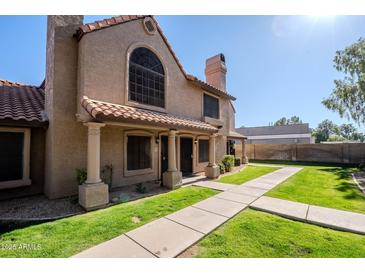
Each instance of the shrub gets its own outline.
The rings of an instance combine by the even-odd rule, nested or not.
[[[365,163],[363,160],[359,165],[359,169],[364,171],[365,169]]]
[[[235,159],[233,155],[225,155],[222,161],[223,165],[225,166],[225,170],[228,172],[231,171],[231,170],[234,165],[234,163]]]
[[[135,189],[137,193],[142,193],[140,194],[146,193],[146,189],[145,185],[144,187],[142,183],[138,183],[137,185],[136,183],[136,187]]]
[[[80,185],[84,183],[86,181],[87,177],[87,172],[85,168],[80,168],[82,169],[76,169],[77,176],[77,180],[79,184]]]
[[[218,165],[220,170],[220,174],[224,174],[225,172],[225,167],[223,163],[219,163]]]

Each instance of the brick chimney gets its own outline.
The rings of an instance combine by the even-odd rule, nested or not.
[[[224,55],[221,53],[219,54],[214,56],[206,60],[206,66],[205,70],[206,82],[211,85],[221,90],[226,91],[226,75],[227,69],[225,63],[225,59]]]

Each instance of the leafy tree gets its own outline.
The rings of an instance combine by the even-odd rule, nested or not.
[[[346,138],[342,137],[344,136],[336,135],[330,135],[327,141],[332,142],[346,141]]]
[[[274,123],[275,126],[284,125],[288,124],[287,123],[287,119],[284,117],[281,118]]]
[[[297,116],[293,116],[287,119],[286,117],[283,117],[278,120],[274,123],[275,126],[284,125],[301,124],[302,122],[302,120]]]
[[[339,126],[339,129],[341,136],[347,140],[353,140],[354,134],[357,133],[357,129],[351,124],[343,124]]]
[[[343,141],[350,140],[364,142],[365,140],[365,135],[357,130],[352,124],[343,124],[339,126],[327,119],[319,123],[317,128],[313,130],[312,134],[315,138],[315,143],[319,143],[323,141]]]
[[[331,135],[338,135],[339,131],[338,126],[331,121],[327,119],[318,124],[318,127],[314,130],[313,134],[315,137],[315,142],[318,143],[322,142],[323,141],[327,141]]]
[[[297,116],[292,116],[289,121],[289,124],[301,124],[302,122],[302,120]]]
[[[351,140],[356,140],[362,142],[362,143],[365,142],[365,135],[363,133],[355,132],[352,137],[353,139]]]
[[[365,40],[361,37],[357,42],[341,51],[337,51],[334,60],[334,66],[336,70],[345,74],[345,77],[341,80],[335,80],[334,82],[335,86],[330,96],[321,102],[329,109],[338,112],[341,117],[351,118],[358,123],[362,123],[365,124]]]

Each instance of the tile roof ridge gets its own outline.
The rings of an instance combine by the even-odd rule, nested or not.
[[[18,87],[30,87],[34,88],[33,87],[38,89],[39,88],[38,86],[24,83],[22,83],[15,81],[8,80],[4,79],[0,79],[0,86]]]

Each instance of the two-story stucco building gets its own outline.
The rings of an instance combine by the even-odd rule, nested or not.
[[[83,16],[48,16],[47,32],[46,81],[38,88],[5,81],[0,82],[0,104],[6,106],[0,110],[0,148],[6,150],[6,156],[0,156],[0,197],[12,197],[43,192],[51,199],[79,193],[80,204],[88,210],[108,203],[108,189],[141,182],[161,180],[163,185],[172,189],[181,185],[183,175],[204,172],[210,179],[220,175],[217,163],[226,155],[227,143],[233,139],[243,141],[245,137],[235,132],[233,97],[226,90],[226,70],[224,54],[219,54],[206,60],[206,82],[186,73],[154,17],[150,16],[120,16],[89,24],[83,24]],[[76,169],[87,167],[87,181],[79,186],[76,179]],[[100,171],[112,166],[111,181],[106,184]],[[9,173],[9,167],[15,170]]]

